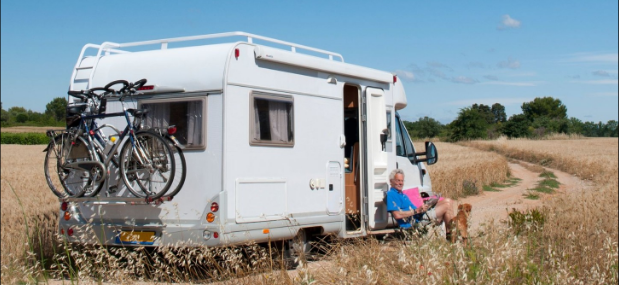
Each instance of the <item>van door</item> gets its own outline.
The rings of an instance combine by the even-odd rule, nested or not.
[[[367,225],[369,230],[385,228],[388,221],[386,207],[383,201],[384,192],[388,190],[388,175],[387,171],[388,161],[388,155],[381,140],[381,134],[389,133],[387,129],[385,98],[383,90],[371,87],[367,87],[364,96],[363,108],[364,122],[364,136],[366,144],[365,152],[366,156],[365,171],[367,179],[364,208],[367,216]]]
[[[401,120],[399,115],[396,111],[395,121],[396,141],[396,162],[397,168],[404,170],[405,178],[403,189],[419,188],[419,192],[427,190],[423,188],[423,179],[424,174],[421,167],[422,163],[415,162],[415,151],[414,146],[406,129],[405,126]]]

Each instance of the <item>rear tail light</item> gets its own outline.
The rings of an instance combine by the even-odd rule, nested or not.
[[[169,135],[172,135],[176,133],[177,131],[177,129],[175,125],[170,125],[172,126],[168,126],[167,130]]]
[[[214,232],[213,235],[214,238],[218,238],[219,236],[218,232]]]
[[[211,213],[208,213],[206,217],[207,222],[211,223],[213,222],[215,218],[215,213],[214,215],[211,211]]]
[[[69,219],[70,221],[71,215],[68,211],[67,211],[65,211],[64,214],[64,220],[68,221]]]
[[[72,236],[74,233],[74,232],[73,228],[69,228],[67,232],[68,236]]]
[[[214,202],[211,205],[211,212],[217,212],[219,209],[219,207],[218,203]]]
[[[63,211],[67,211],[68,207],[68,203],[66,202],[62,202],[61,205],[61,210]]]

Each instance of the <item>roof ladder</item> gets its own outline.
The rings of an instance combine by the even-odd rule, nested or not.
[[[111,49],[111,47],[118,46],[118,44],[106,42],[100,45],[90,44],[86,44],[82,49],[72,73],[69,90],[74,90],[75,83],[78,83],[86,81],[86,85],[84,90],[92,88],[91,82],[96,68],[102,55],[102,52],[105,51],[105,55],[109,55],[110,52],[119,53],[129,53],[126,51]],[[98,49],[95,62],[92,66],[80,66],[83,60],[85,59],[84,54],[88,48],[93,48]]]

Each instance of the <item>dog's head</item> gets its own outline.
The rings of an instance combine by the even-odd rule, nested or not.
[[[468,214],[469,213],[470,213],[472,209],[472,205],[467,203],[463,203],[465,204],[460,204],[458,207],[458,211],[463,211]]]

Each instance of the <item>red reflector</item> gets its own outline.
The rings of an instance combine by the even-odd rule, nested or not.
[[[63,211],[67,211],[68,207],[68,203],[66,202],[62,202],[61,206],[61,210]]]
[[[138,88],[139,92],[141,90],[154,90],[154,85],[149,85],[147,86],[142,86]]]
[[[90,135],[94,135],[95,134],[94,130],[90,130],[89,133]]]
[[[219,235],[218,232],[214,232],[213,235],[214,238],[218,238]]]
[[[65,233],[64,228],[61,228],[60,232],[63,236]]]
[[[240,55],[240,51],[237,47],[235,50],[235,56],[237,59]]]
[[[74,232],[73,228],[69,228],[67,232],[68,236],[72,236]]]
[[[213,202],[211,206],[211,212],[217,212],[219,208],[219,207],[218,203],[214,202]]]
[[[393,77],[393,83],[396,83],[397,81],[397,77],[395,74]]]
[[[171,125],[173,126],[168,126],[167,130],[169,135],[172,135],[176,133],[177,129],[175,125]]]

